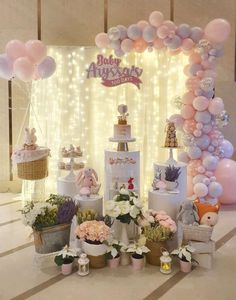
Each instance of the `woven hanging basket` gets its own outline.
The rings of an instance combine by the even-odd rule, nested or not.
[[[44,254],[59,251],[66,245],[69,245],[70,234],[71,224],[59,224],[61,225],[57,225],[49,227],[44,228],[40,231],[33,231],[35,250],[37,253]]]
[[[42,179],[48,176],[48,157],[46,156],[42,158],[41,159],[29,162],[18,163],[17,165],[18,177],[25,180],[37,180]]]

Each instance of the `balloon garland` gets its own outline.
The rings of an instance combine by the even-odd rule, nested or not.
[[[113,49],[116,56],[120,57],[132,51],[142,53],[147,49],[150,51],[157,49],[167,50],[171,55],[177,55],[180,51],[189,56],[189,63],[184,69],[184,74],[188,77],[186,81],[186,87],[187,91],[177,104],[181,107],[181,113],[173,115],[170,119],[175,122],[177,128],[183,132],[183,143],[187,150],[179,154],[179,160],[188,164],[188,196],[194,196],[204,202],[215,203],[219,198],[222,203],[229,203],[236,202],[234,195],[236,192],[236,177],[232,175],[236,170],[236,162],[229,159],[233,156],[234,149],[231,143],[224,138],[219,128],[228,124],[229,117],[224,108],[223,100],[215,95],[216,59],[223,55],[223,47],[222,43],[227,39],[230,33],[230,25],[225,19],[214,19],[207,24],[204,30],[199,27],[191,27],[187,24],[175,25],[171,20],[165,20],[162,12],[154,11],[149,15],[149,22],[142,20],[135,24],[130,25],[128,28],[122,25],[110,28],[107,33],[99,33],[95,38],[95,42],[98,48],[108,48]],[[228,192],[229,188],[232,195]]]
[[[38,40],[30,40],[25,43],[19,40],[12,40],[7,43],[5,50],[6,53],[0,55],[0,77],[7,80],[11,80],[15,77],[25,82],[32,81],[30,80],[44,79],[50,77],[54,73],[56,69],[56,65],[55,60],[51,57],[47,55],[47,48],[42,41]]]

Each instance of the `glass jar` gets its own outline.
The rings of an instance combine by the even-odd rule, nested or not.
[[[162,256],[160,258],[160,272],[164,274],[170,274],[172,271],[172,260],[170,256],[168,251],[164,251],[162,254]]]
[[[89,274],[89,259],[88,259],[86,254],[84,253],[83,252],[80,256],[80,258],[78,260],[78,270],[77,274],[81,276],[85,276]]]

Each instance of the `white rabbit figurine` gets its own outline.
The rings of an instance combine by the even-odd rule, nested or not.
[[[98,194],[99,190],[101,185],[97,183],[98,179],[98,177],[96,171],[92,168],[83,168],[79,173],[77,179],[77,183],[79,187],[79,194],[82,195],[88,196],[91,194]]]
[[[37,147],[37,143],[36,145],[37,138],[35,134],[36,131],[35,128],[33,128],[30,130],[29,128],[25,128],[25,136],[24,149],[27,150],[35,150]]]

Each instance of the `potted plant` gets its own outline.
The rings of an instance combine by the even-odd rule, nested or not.
[[[121,249],[124,249],[125,245],[121,242],[112,238],[111,238],[106,241],[107,247],[106,256],[108,264],[110,268],[117,268],[119,265],[120,261],[120,257]]]
[[[83,251],[87,254],[90,261],[90,266],[93,268],[101,268],[105,267],[106,263],[105,258],[106,248],[106,244],[105,246],[104,241],[108,240],[108,239],[110,235],[111,234],[110,229],[103,221],[91,220],[93,221],[86,221],[81,224],[77,226],[76,231],[77,236],[79,236],[79,238],[83,240],[82,243],[82,247]]]
[[[180,172],[180,167],[175,167],[174,165],[170,165],[166,167],[165,171],[165,175],[166,189],[170,191],[171,191],[178,187],[178,183],[177,179],[179,178],[181,171]]]
[[[196,262],[197,264],[197,261],[192,258],[192,253],[194,253],[195,249],[188,245],[186,245],[179,247],[179,248],[172,251],[171,254],[178,257],[180,262],[180,267],[181,271],[187,273],[191,271],[192,262]]]
[[[55,257],[54,259],[55,263],[59,266],[61,266],[61,273],[64,275],[68,275],[72,273],[73,263],[74,259],[77,257],[78,257],[75,251],[76,250],[74,250],[70,248],[66,245]]]
[[[150,209],[143,213],[143,216],[139,218],[138,222],[141,227],[142,234],[147,238],[146,246],[151,250],[147,254],[147,263],[154,265],[160,265],[160,258],[162,254],[161,248],[167,248],[166,241],[171,238],[176,231],[177,230],[176,223],[167,215],[165,211],[156,211]]]
[[[131,258],[132,262],[132,266],[134,270],[141,270],[144,266],[144,254],[148,253],[150,250],[145,246],[146,242],[146,239],[144,235],[140,236],[137,242],[132,243],[128,246],[126,251],[129,253],[132,253]]]
[[[107,215],[119,222],[114,224],[115,237],[119,240],[125,245],[128,246],[129,243],[128,228],[127,226],[131,223],[138,225],[137,219],[142,215],[142,209],[143,205],[136,193],[123,189],[121,189],[117,195],[112,200],[106,201],[105,211]],[[130,262],[129,257],[126,252],[121,252],[121,265],[128,265]]]
[[[44,202],[31,202],[27,203],[21,211],[23,218],[23,223],[28,226],[32,227],[36,252],[42,254],[54,252],[58,251],[63,248],[67,244],[69,244],[70,230],[71,223],[72,219],[76,212],[76,206],[72,198],[64,196],[54,195],[50,195],[50,198]]]

